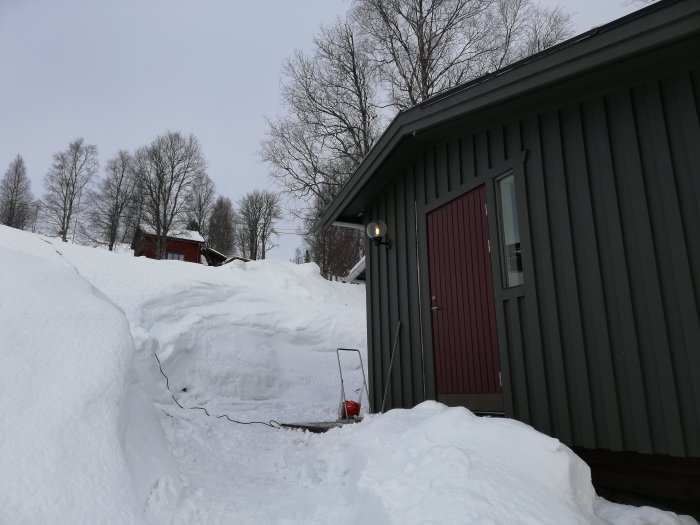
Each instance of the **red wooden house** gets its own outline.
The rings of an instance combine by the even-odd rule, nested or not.
[[[204,240],[198,231],[194,231],[185,230],[172,232],[167,236],[165,259],[186,261],[196,263],[201,263],[202,251]],[[135,256],[144,256],[148,258],[156,259],[156,237],[152,231],[149,231],[148,227],[138,227],[131,245]]]

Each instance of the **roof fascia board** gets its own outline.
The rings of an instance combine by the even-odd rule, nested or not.
[[[365,229],[363,224],[359,223],[351,222],[335,221],[331,224],[334,226],[348,228],[363,230]]]

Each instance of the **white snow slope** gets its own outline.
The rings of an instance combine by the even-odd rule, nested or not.
[[[339,396],[335,347],[365,348],[364,290],[361,286],[328,282],[319,277],[316,266],[269,261],[233,264],[218,269],[174,261],[151,261],[68,244],[0,226],[0,524],[216,524],[220,523],[447,524],[693,524],[694,519],[652,509],[615,505],[595,496],[588,467],[563,444],[513,420],[478,418],[466,410],[428,402],[410,410],[397,410],[319,435],[258,425],[238,425],[219,415],[239,420],[296,422],[335,419]],[[345,359],[350,395],[361,383],[360,369],[352,359]],[[158,355],[169,384],[169,389],[153,354]]]

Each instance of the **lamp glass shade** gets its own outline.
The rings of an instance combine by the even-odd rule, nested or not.
[[[373,221],[368,224],[366,230],[367,234],[370,239],[381,239],[386,236],[387,228],[386,224],[382,221]]]

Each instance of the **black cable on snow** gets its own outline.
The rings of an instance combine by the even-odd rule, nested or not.
[[[216,418],[217,419],[225,418],[230,422],[243,425],[252,425],[257,424],[266,426],[277,429],[281,428],[281,424],[274,420],[269,420],[268,422],[258,421],[241,421],[233,419],[225,414],[218,416],[212,416],[205,407],[196,406],[192,407],[186,407],[180,404],[170,389],[168,376],[164,373],[160,359],[155,352],[153,353],[158,363],[160,372],[166,380],[166,386],[173,400],[181,409],[202,410],[207,416]]]

